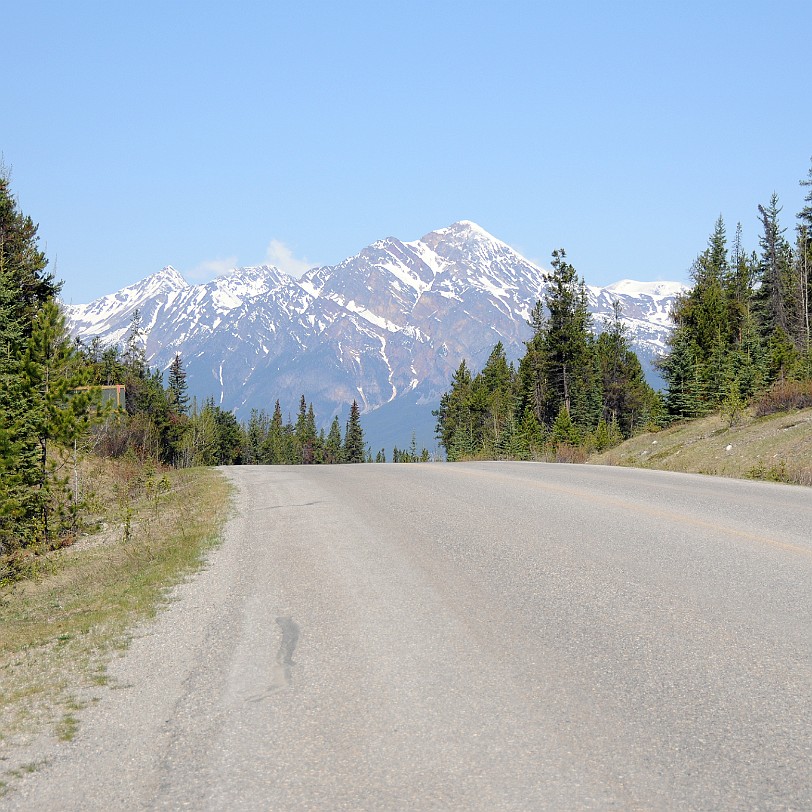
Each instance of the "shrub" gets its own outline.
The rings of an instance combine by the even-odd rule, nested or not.
[[[555,462],[562,463],[585,463],[587,459],[587,452],[583,447],[570,444],[571,443],[562,442],[557,444],[555,451]]]
[[[777,382],[768,390],[760,395],[755,402],[756,416],[764,416],[778,412],[812,407],[812,380],[802,381],[783,380]]]

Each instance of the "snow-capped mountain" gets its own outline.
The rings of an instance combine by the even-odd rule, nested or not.
[[[271,410],[277,397],[285,409],[294,410],[302,393],[313,402],[318,417],[327,424],[356,398],[365,413],[364,425],[372,448],[407,442],[415,430],[419,444],[434,447],[432,410],[463,357],[474,370],[482,365],[497,341],[502,341],[510,358],[519,358],[531,333],[526,318],[544,290],[543,270],[472,222],[462,221],[407,243],[391,237],[376,242],[335,266],[313,268],[297,280],[270,266],[239,268],[205,284],[189,285],[171,265],[131,286],[89,304],[66,307],[71,333],[86,340],[98,335],[105,342],[122,342],[137,308],[147,331],[146,352],[149,363],[165,369],[178,351],[182,354],[191,392],[201,398],[214,394],[216,401],[245,419],[253,407]],[[668,315],[675,296],[685,289],[680,283],[623,281],[606,288],[588,287],[589,304],[598,330],[618,300],[634,345],[645,365],[664,348],[670,328]]]

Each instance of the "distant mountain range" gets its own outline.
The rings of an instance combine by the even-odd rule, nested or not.
[[[531,332],[527,322],[531,309],[544,292],[543,270],[472,222],[460,221],[409,243],[390,237],[376,242],[335,266],[316,267],[297,280],[268,265],[239,268],[205,284],[190,285],[171,265],[131,286],[87,304],[66,306],[71,334],[86,340],[98,335],[106,344],[124,340],[136,308],[147,331],[146,354],[151,365],[166,368],[180,351],[191,393],[199,398],[214,395],[216,402],[246,420],[253,407],[271,411],[278,397],[286,414],[295,411],[302,393],[313,403],[319,420],[328,425],[336,413],[344,418],[353,399],[362,406],[366,436],[373,450],[407,445],[414,431],[419,445],[434,449],[432,413],[462,358],[475,370],[481,367],[495,344],[501,340],[510,358],[519,359]],[[654,358],[663,351],[671,328],[668,314],[676,296],[687,288],[678,282],[637,282],[625,280],[605,288],[588,287],[589,305],[598,331],[618,300],[634,347],[650,375]]]

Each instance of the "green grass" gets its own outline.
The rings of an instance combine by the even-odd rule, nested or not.
[[[744,413],[734,425],[718,414],[678,424],[658,432],[642,434],[590,459],[591,463],[637,467],[783,482],[812,486],[812,409],[800,409],[758,417],[751,411]]]
[[[158,499],[143,497],[126,506],[134,518],[128,539],[125,543],[114,505],[106,521],[106,530],[78,541],[75,545],[48,554],[31,578],[2,587],[0,598],[0,742],[9,746],[31,741],[34,736],[45,733],[67,742],[75,736],[80,722],[79,710],[87,703],[76,698],[81,692],[108,685],[107,662],[129,644],[128,630],[137,623],[153,616],[168,599],[169,589],[200,567],[208,550],[218,542],[229,507],[229,486],[224,477],[212,468],[171,472],[171,489]],[[13,778],[14,769],[6,769],[0,779]],[[111,487],[110,481],[98,483],[100,488]],[[115,470],[108,469],[106,475],[115,478]]]

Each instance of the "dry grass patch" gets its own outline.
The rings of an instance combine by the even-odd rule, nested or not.
[[[106,511],[97,518],[103,530],[44,556],[33,577],[0,588],[0,759],[9,758],[2,752],[13,743],[21,743],[46,730],[65,741],[73,737],[79,722],[77,713],[88,700],[88,688],[107,684],[106,665],[112,655],[126,647],[130,626],[153,615],[167,599],[169,589],[200,566],[208,549],[218,540],[228,512],[229,484],[217,470],[203,469],[168,472],[162,488],[149,488],[149,471],[138,490],[122,479],[116,463],[96,463],[96,486]],[[115,496],[130,488],[128,496]]]
[[[751,410],[747,411],[735,426],[718,414],[673,426],[658,432],[639,435],[608,451],[593,457],[591,463],[648,468],[734,477],[762,479],[812,486],[812,409],[802,409],[759,417]]]

